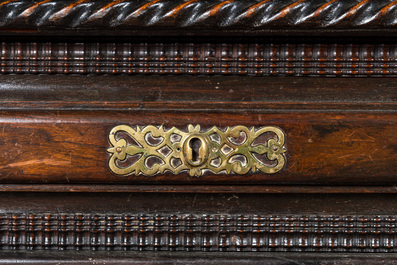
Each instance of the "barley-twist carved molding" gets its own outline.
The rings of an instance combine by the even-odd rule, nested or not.
[[[396,27],[397,21],[397,1],[389,0],[257,0],[250,1],[244,0],[185,0],[181,1],[167,0],[48,0],[41,1],[23,0],[9,0],[0,2],[0,27],[12,29],[18,28],[67,29],[73,28],[90,29],[117,29],[138,30],[152,28],[176,29],[181,28],[193,28],[213,30],[222,28],[239,30],[268,29],[276,30],[281,29],[349,29],[358,28],[367,29]]]

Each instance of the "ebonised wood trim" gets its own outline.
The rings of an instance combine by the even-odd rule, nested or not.
[[[271,252],[275,251],[310,252],[343,252],[380,253],[395,252],[397,248],[396,239],[397,216],[367,215],[360,216],[316,214],[308,215],[295,215],[285,214],[263,215],[259,213],[254,215],[240,214],[236,215],[224,214],[181,214],[176,212],[167,214],[132,214],[128,213],[118,214],[52,213],[0,214],[0,249],[7,250],[91,250],[180,251],[252,251]]]
[[[129,251],[159,250],[164,251],[190,251],[195,252],[214,251],[249,252],[253,251],[270,252],[277,251],[304,252],[392,253],[396,251],[397,206],[394,194],[368,194],[364,196],[357,194],[173,194],[153,193],[149,194],[111,193],[5,193],[0,200],[2,206],[0,210],[0,249],[5,250],[81,250],[114,251],[120,250]]]
[[[347,31],[352,33],[363,32],[372,32],[384,30],[395,30],[396,22],[395,18],[396,3],[389,0],[318,0],[314,1],[302,0],[289,0],[285,1],[271,0],[260,1],[230,0],[193,0],[180,2],[171,0],[120,0],[116,1],[104,0],[48,0],[42,1],[26,0],[14,1],[0,2],[0,27],[4,29],[1,33],[38,34],[48,33],[57,34],[75,34],[80,31],[90,34],[118,34],[117,30],[123,30],[128,34],[162,35],[173,34],[183,35],[202,34],[237,34],[241,35],[279,33],[285,33],[302,30],[308,32],[313,30],[321,33]]]
[[[0,46],[0,74],[67,74],[90,75],[138,75],[156,74],[165,75],[214,75],[265,76],[342,77],[397,77],[397,44],[343,43],[297,43],[293,41],[288,43],[274,43],[264,40],[264,42],[244,43],[137,43],[130,42],[126,43],[81,43],[21,42],[3,42]]]

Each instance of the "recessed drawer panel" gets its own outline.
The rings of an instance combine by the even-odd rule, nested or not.
[[[297,79],[289,85],[280,87],[278,78],[224,78],[111,77],[88,78],[85,84],[80,77],[47,77],[45,84],[40,83],[40,78],[21,76],[5,85],[3,91],[5,98],[0,119],[0,179],[2,183],[90,183],[113,184],[252,184],[329,184],[336,185],[351,184],[364,185],[397,183],[397,116],[393,83],[386,81],[358,81],[347,83],[342,79]],[[284,103],[277,103],[277,97],[282,97]]]
[[[147,183],[151,182],[196,183],[368,183],[396,182],[396,153],[397,139],[391,135],[397,135],[395,123],[397,115],[385,113],[372,114],[350,113],[260,113],[195,112],[136,111],[132,112],[76,112],[8,113],[2,113],[1,121],[1,182],[58,182]],[[183,139],[175,145],[169,139],[171,130],[175,136],[182,134]],[[230,144],[229,140],[251,142],[238,145]],[[233,139],[230,132],[233,128],[239,135]],[[214,142],[206,143],[209,134],[214,137]],[[260,134],[257,140],[253,138],[255,133]],[[195,140],[201,146],[194,148]],[[212,150],[213,146],[218,146],[220,150]],[[180,161],[171,161],[170,156]],[[277,134],[283,135],[284,139],[280,139]],[[217,133],[222,139],[215,139]],[[222,161],[209,161],[218,158]],[[130,128],[125,132],[121,128]],[[253,132],[252,136],[245,132]],[[149,159],[141,159],[142,155]],[[222,162],[228,158],[227,164]],[[270,152],[271,148],[277,149]]]

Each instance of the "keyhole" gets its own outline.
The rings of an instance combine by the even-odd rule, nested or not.
[[[186,139],[186,140],[183,145],[183,155],[189,165],[196,167],[201,165],[205,163],[207,161],[209,153],[207,141],[206,142],[205,138],[199,135],[193,135]]]
[[[192,150],[192,161],[195,162],[200,162],[201,160],[200,156],[199,151],[202,145],[202,143],[200,139],[196,138],[192,138],[189,143],[189,145]]]

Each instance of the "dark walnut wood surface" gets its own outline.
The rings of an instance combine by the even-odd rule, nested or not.
[[[0,1],[0,235],[0,263],[59,264],[103,263],[108,264],[264,264],[395,264],[397,243],[397,79],[396,1],[388,0],[213,0],[116,0],[19,0]],[[243,175],[206,172],[198,177],[183,173],[175,175],[169,172],[150,176],[141,175],[117,176],[109,170],[108,135],[112,128],[122,124],[137,126],[155,125],[186,130],[188,124],[200,125],[203,131],[217,125],[219,129],[239,125],[250,127],[273,126],[281,128],[285,134],[285,166],[276,174],[248,173]]]
[[[356,113],[337,113],[333,114],[303,113],[262,114],[254,113],[239,114],[191,112],[174,113],[164,112],[150,113],[140,112],[107,114],[99,112],[83,113],[76,113],[77,117],[72,113],[43,113],[37,114],[15,113],[11,116],[3,114],[2,121],[3,130],[1,134],[2,142],[2,183],[28,182],[55,183],[97,182],[108,183],[122,182],[131,184],[152,182],[159,183],[267,183],[324,184],[369,183],[378,184],[387,183],[396,184],[395,166],[396,162],[396,138],[389,137],[396,134],[395,122],[396,115],[385,113],[368,114]],[[273,125],[282,128],[288,136],[286,146],[287,165],[282,171],[274,174],[265,174],[261,173],[244,175],[230,174],[208,174],[198,177],[192,177],[185,173],[175,175],[168,173],[151,176],[114,176],[107,167],[108,158],[106,150],[109,145],[106,136],[112,127],[119,124],[143,125],[149,124],[184,127],[189,123],[198,124],[204,127],[211,127],[215,125],[221,127],[243,124],[247,126]],[[18,121],[17,127],[14,121]]]
[[[397,179],[395,167],[397,163],[396,138],[396,88],[394,79],[364,80],[326,79],[207,77],[116,77],[42,76],[38,77],[24,76],[2,77],[4,101],[1,114],[1,183],[67,183],[184,184],[188,183],[207,184],[323,184],[342,185],[395,184]],[[192,177],[185,173],[175,175],[171,173],[159,174],[154,176],[132,175],[125,177],[112,174],[107,165],[108,156],[106,149],[110,146],[106,137],[113,127],[122,124],[137,126],[153,125],[186,129],[188,124],[200,124],[203,130],[215,126],[222,128],[229,126],[244,125],[249,127],[274,126],[280,127],[286,133],[286,167],[276,174],[250,173],[245,175],[231,174],[208,174],[198,177]]]

